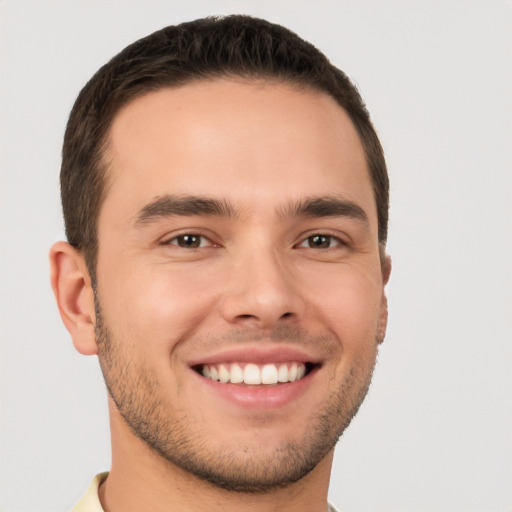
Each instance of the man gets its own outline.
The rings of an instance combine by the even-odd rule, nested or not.
[[[388,314],[384,289],[391,269],[385,252],[388,212],[388,178],[382,150],[362,100],[349,80],[316,49],[282,27],[246,16],[199,20],[161,30],[129,46],[98,71],[81,92],[70,115],[64,143],[61,176],[62,200],[68,241],[55,244],[51,252],[52,283],[62,318],[79,353],[98,356],[109,394],[113,463],[109,474],[98,475],[75,510],[108,512],[233,510],[325,512],[334,445],[359,408],[369,386],[379,344],[384,338]]]

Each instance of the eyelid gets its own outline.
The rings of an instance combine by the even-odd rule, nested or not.
[[[208,241],[208,244],[203,245],[202,243],[196,249],[207,247],[218,247],[221,245],[214,241],[212,236],[204,234],[199,230],[189,229],[176,233],[169,234],[163,237],[158,243],[160,245],[169,245],[179,247],[178,243],[172,243],[178,239],[178,238],[186,236],[194,236]]]
[[[316,231],[312,231],[306,234],[302,234],[299,240],[294,247],[299,248],[303,248],[303,245],[311,238],[317,236],[326,237],[338,242],[334,245],[323,249],[318,247],[318,250],[323,250],[332,249],[336,247],[346,247],[349,245],[349,241],[345,235],[345,237],[339,233],[334,233],[330,231],[322,230],[318,230]],[[304,247],[304,248],[313,249],[310,247]]]

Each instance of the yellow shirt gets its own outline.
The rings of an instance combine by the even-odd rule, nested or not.
[[[98,491],[99,486],[104,479],[108,476],[108,472],[97,474],[89,486],[87,490],[75,507],[73,508],[71,512],[104,512],[102,508],[101,504],[99,500]],[[329,512],[336,512],[336,510],[329,504]]]
[[[104,472],[106,473],[101,473],[95,476],[84,495],[82,497],[72,510],[71,512],[104,512],[100,502],[98,494],[98,490],[99,486],[104,479],[108,476],[108,472]]]

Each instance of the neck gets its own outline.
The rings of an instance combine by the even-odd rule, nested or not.
[[[297,482],[286,487],[259,493],[246,493],[230,491],[215,486],[187,472],[155,453],[142,441],[136,437],[111,407],[112,453],[112,468],[107,480],[100,486],[99,497],[105,512],[138,512],[142,510],[150,510],[154,512],[202,512],[206,510],[213,512],[233,512],[241,510],[248,512],[327,512],[327,494],[333,453],[331,452],[307,475]]]

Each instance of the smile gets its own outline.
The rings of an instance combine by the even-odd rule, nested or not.
[[[297,362],[276,363],[278,364],[269,363],[265,364],[245,363],[235,363],[205,364],[197,370],[205,377],[221,383],[241,384],[250,385],[271,385],[288,383],[300,380],[308,374],[311,365],[307,363]]]

